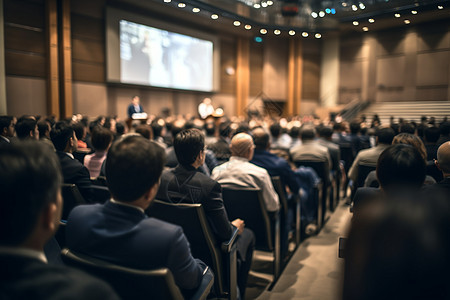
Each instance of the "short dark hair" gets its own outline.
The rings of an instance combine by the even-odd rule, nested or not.
[[[164,126],[160,124],[161,120],[163,122],[165,121],[162,119],[156,119],[151,123],[151,127],[153,131],[153,134],[154,138],[159,137],[161,136]]]
[[[276,138],[280,136],[282,129],[281,125],[277,123],[272,124],[269,128],[270,132],[272,136],[272,137]]]
[[[314,126],[310,125],[303,125],[301,129],[301,139],[304,140],[310,140],[314,139],[316,134],[316,130],[315,130]]]
[[[388,127],[389,128],[380,128],[376,130],[376,135],[378,138],[378,143],[385,144],[391,144],[393,139],[395,135],[394,131],[392,128]]]
[[[24,139],[29,137],[30,136],[30,132],[34,132],[35,128],[36,130],[37,123],[35,119],[27,118],[20,118],[17,122],[15,128],[16,134],[19,139]]]
[[[356,134],[360,132],[361,130],[361,126],[359,122],[355,121],[354,121],[350,123],[350,131],[352,134]]]
[[[444,135],[449,135],[450,133],[450,122],[446,121],[444,121],[444,122],[440,124],[439,128],[440,130],[440,134],[446,136]]]
[[[411,145],[403,144],[396,144],[388,147],[382,152],[378,160],[376,170],[377,177],[381,187],[386,190],[392,190],[398,188],[411,187],[420,188],[425,180],[426,174],[426,163],[419,151]]]
[[[46,135],[45,134],[46,132],[51,130],[51,127],[49,122],[45,120],[42,120],[38,122],[37,123],[40,138],[41,138]]]
[[[125,125],[121,122],[117,122],[116,125],[116,133],[117,135],[121,135],[124,134],[125,130]]]
[[[141,124],[136,127],[135,132],[139,134],[145,138],[150,140],[153,139],[153,131],[151,126],[145,124]]]
[[[85,125],[83,123],[79,122],[77,123],[72,125],[72,127],[78,140],[79,140],[83,139],[83,135],[84,136],[87,129]]]
[[[440,131],[438,127],[432,126],[431,127],[427,127],[424,132],[425,141],[431,143],[436,143],[439,139],[440,135]]]
[[[206,122],[204,125],[204,127],[205,131],[208,136],[214,136],[216,129],[215,123],[213,122]]]
[[[12,116],[4,115],[2,116],[0,116],[0,135],[3,132],[4,128],[8,128],[13,120],[13,118]]]
[[[66,122],[64,121],[60,121],[55,124],[50,133],[51,140],[56,150],[60,151],[64,151],[69,141],[73,136],[74,132],[73,128]]]
[[[322,126],[318,132],[321,137],[329,138],[331,137],[333,133],[333,129],[329,126],[323,126],[323,128]]]
[[[253,131],[253,137],[255,148],[260,150],[264,150],[268,148],[270,139],[270,135],[262,128],[255,128]]]
[[[2,194],[0,198],[0,209],[2,217],[0,219],[0,244],[8,246],[16,246],[23,243],[33,230],[40,215],[45,206],[51,202],[55,202],[62,182],[59,160],[53,151],[49,151],[48,146],[41,142],[30,140],[12,144],[0,148],[0,190]]]
[[[401,124],[399,129],[399,133],[407,133],[414,134],[416,129],[414,125],[411,123],[403,123],[405,124]]]
[[[93,130],[93,131],[91,135],[91,141],[92,145],[96,151],[102,151],[107,150],[108,147],[113,140],[113,133],[108,129],[104,127],[98,127]]]
[[[219,135],[222,137],[226,137],[224,138],[230,137],[232,130],[230,122],[224,122],[219,125]]]
[[[125,202],[131,202],[138,199],[142,196],[159,181],[165,162],[165,153],[163,149],[155,143],[138,135],[126,136],[114,143],[108,152],[105,164],[105,172],[108,187],[114,199]]]
[[[200,152],[204,149],[205,143],[205,138],[203,133],[197,129],[193,128],[183,130],[176,135],[173,144],[176,156],[178,161],[180,165],[186,166],[190,165],[195,162],[196,159]]]

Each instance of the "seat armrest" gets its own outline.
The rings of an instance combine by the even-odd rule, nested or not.
[[[206,300],[208,295],[209,295],[213,285],[214,281],[214,277],[213,273],[209,267],[206,268],[204,272],[201,282],[199,286],[193,294],[189,296],[189,299],[194,300]]]
[[[239,229],[233,225],[232,226],[232,233],[231,238],[227,241],[223,242],[221,245],[221,250],[226,253],[232,252],[231,251],[232,247],[238,235]]]

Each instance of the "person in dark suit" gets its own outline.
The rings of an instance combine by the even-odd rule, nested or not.
[[[219,136],[216,142],[212,144],[208,145],[208,149],[212,151],[217,159],[218,165],[222,164],[228,161],[231,156],[230,143],[230,137],[232,133],[232,130],[229,122],[224,122],[219,125]]]
[[[8,144],[10,143],[10,139],[14,136],[15,128],[15,119],[14,117],[5,115],[6,116],[0,116],[0,145],[3,144]]]
[[[0,148],[0,189],[2,193],[0,201],[0,298],[7,299],[119,299],[111,287],[104,282],[80,271],[58,265],[48,264],[44,251],[44,247],[52,238],[58,227],[62,209],[62,199],[60,189],[62,178],[59,168],[58,158],[45,144],[35,141],[24,141]]]
[[[229,240],[232,234],[232,225],[236,226],[239,230],[239,235],[236,242],[239,262],[238,277],[238,285],[242,299],[244,299],[245,290],[248,274],[251,264],[254,246],[254,235],[252,231],[246,228],[243,220],[237,219],[231,222],[229,220],[223,202],[220,184],[198,170],[204,163],[205,159],[205,138],[202,132],[197,129],[186,129],[176,135],[174,141],[174,149],[179,165],[172,169],[164,171],[161,180],[161,184],[157,194],[156,199],[172,203],[201,203],[204,209],[207,218],[219,243]]]
[[[178,286],[185,291],[197,288],[201,282],[204,273],[209,271],[204,263],[192,257],[188,242],[181,227],[152,218],[147,217],[144,211],[148,208],[158,190],[160,177],[164,164],[164,150],[155,143],[140,136],[133,135],[125,137],[115,143],[108,152],[106,163],[106,171],[107,183],[113,198],[104,204],[84,205],[75,207],[70,214],[67,222],[66,235],[67,246],[73,250],[87,255],[123,266],[140,269],[153,269],[165,267],[170,269]]]
[[[133,114],[136,113],[143,113],[144,111],[143,107],[140,104],[140,100],[139,96],[133,96],[132,99],[132,103],[129,105],[127,110],[128,116],[131,119],[133,119]]]
[[[60,161],[64,182],[65,183],[71,183],[77,186],[84,199],[88,202],[92,201],[92,184],[90,178],[90,174],[87,168],[77,160],[74,157],[72,153],[77,150],[77,139],[73,129],[70,125],[63,121],[60,121],[55,124],[50,134],[54,146],[56,150],[56,153]]]

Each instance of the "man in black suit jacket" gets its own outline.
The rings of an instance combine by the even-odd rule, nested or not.
[[[172,169],[164,171],[161,180],[161,184],[157,194],[156,198],[160,200],[172,203],[198,203],[202,204],[207,218],[212,229],[219,243],[231,239],[233,225],[239,228],[239,235],[237,241],[236,240],[239,264],[238,275],[238,284],[242,300],[244,298],[245,290],[248,274],[251,264],[254,246],[254,235],[252,231],[245,228],[244,220],[236,219],[230,223],[223,202],[220,184],[199,171],[198,168],[204,164],[205,158],[205,139],[203,133],[197,129],[188,129],[182,131],[175,136],[174,143],[174,149],[179,165]]]
[[[450,141],[446,142],[445,142],[438,148],[437,157],[437,161],[435,161],[435,163],[438,168],[442,172],[444,179],[441,181],[431,186],[432,188],[436,188],[442,191],[448,195],[450,195]]]
[[[88,202],[92,201],[92,184],[90,178],[90,174],[87,168],[76,159],[74,157],[72,153],[77,149],[77,139],[73,129],[70,125],[65,122],[61,121],[55,124],[50,133],[51,139],[56,150],[56,153],[60,161],[64,182],[65,183],[70,183],[75,184],[86,201]]]
[[[55,154],[45,145],[36,141],[18,142],[18,143],[0,148],[0,188],[2,195],[0,199],[0,298],[5,299],[119,299],[111,287],[102,281],[79,271],[57,265],[47,264],[47,260],[44,254],[44,246],[52,237],[58,228],[62,207],[62,200],[60,189],[62,179],[59,169],[59,163]]]
[[[127,136],[113,145],[109,150],[106,162],[106,176],[112,199],[104,204],[88,205],[83,205],[75,207],[70,214],[67,222],[66,235],[67,244],[70,249],[107,261],[127,267],[142,269],[153,269],[166,267],[170,269],[178,286],[182,289],[189,290],[197,288],[201,283],[204,273],[208,272],[207,277],[211,275],[203,262],[194,259],[191,254],[188,242],[181,227],[152,218],[148,218],[144,212],[149,206],[159,188],[159,181],[164,164],[164,150],[158,145],[140,136]]]

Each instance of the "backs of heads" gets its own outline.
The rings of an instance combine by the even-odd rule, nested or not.
[[[301,138],[303,141],[308,140],[312,140],[314,139],[316,135],[316,131],[314,126],[312,125],[303,125],[301,129]]]
[[[183,130],[176,135],[173,144],[174,150],[178,161],[180,165],[187,166],[192,165],[195,161],[200,152],[204,150],[205,144],[205,138],[203,133],[199,129],[194,128]]]
[[[272,137],[277,138],[280,136],[282,129],[281,125],[279,123],[276,123],[272,124],[269,128],[270,132],[272,136]]]
[[[390,145],[395,135],[395,133],[393,129],[389,127],[385,128],[380,128],[376,130],[376,135],[378,139],[378,143]]]
[[[256,128],[252,131],[252,135],[254,140],[254,142],[256,149],[262,150],[266,150],[269,146],[270,139],[270,135],[264,129],[260,127],[257,128]]]
[[[135,129],[135,132],[139,134],[145,138],[149,140],[153,139],[153,131],[151,126],[144,124],[140,124],[142,125],[138,125]]]
[[[93,131],[91,135],[91,139],[92,145],[96,151],[103,151],[107,150],[109,146],[112,142],[114,137],[112,132],[110,130],[103,127],[96,127]]]
[[[433,126],[425,128],[424,133],[425,141],[429,143],[436,143],[438,140],[440,136],[440,131],[438,127]]]
[[[83,123],[79,122],[73,125],[72,126],[72,127],[78,140],[83,140],[81,139],[85,138],[87,130],[86,126]]]
[[[73,138],[74,132],[73,128],[66,122],[62,121],[60,121],[55,124],[50,133],[50,136],[56,150],[60,151],[64,151],[71,137],[72,138]]]
[[[20,245],[29,236],[37,222],[38,218],[45,206],[51,202],[55,202],[62,182],[62,177],[60,171],[59,160],[53,151],[49,151],[48,146],[41,142],[29,140],[0,147],[0,189],[2,194],[0,198],[0,209],[1,213],[0,224],[0,245],[7,245],[11,246]]]
[[[245,133],[241,133],[234,135],[231,141],[230,150],[231,150],[232,156],[245,157],[251,159],[249,156],[253,146],[254,146],[253,139],[249,134]]]
[[[232,132],[231,123],[229,122],[224,122],[219,125],[219,135],[222,137],[226,138],[230,137]]]
[[[402,133],[407,133],[414,134],[416,129],[414,125],[411,123],[404,123],[400,125],[399,132]]]
[[[437,159],[440,171],[441,170],[446,174],[450,174],[450,142],[444,142],[438,149],[437,155]]]
[[[427,154],[426,149],[421,139],[417,136],[413,134],[407,133],[400,133],[393,138],[392,144],[407,144],[412,146],[418,150],[425,161],[427,160]]]
[[[422,185],[426,176],[426,163],[419,151],[411,145],[399,144],[390,146],[382,152],[378,160],[376,169],[377,177],[381,187],[387,192],[392,192],[407,189],[419,189]]]
[[[318,132],[318,134],[322,137],[327,138],[331,138],[331,137],[333,133],[333,129],[329,126],[323,126],[323,128],[322,126]]]
[[[446,121],[445,121],[439,126],[440,132],[440,134],[446,136],[444,135],[449,135],[450,133],[450,122]]]
[[[438,194],[429,194],[425,195],[409,193],[372,202],[363,207],[359,213],[353,217],[351,227],[346,245],[346,252],[343,293],[343,300],[351,300],[364,299],[370,300],[387,299],[449,299],[450,291],[448,284],[450,277],[448,270],[450,266],[450,201]]]
[[[153,132],[154,137],[160,137],[164,128],[165,124],[164,120],[162,118],[158,118],[154,120],[153,120],[151,124],[151,125]]]
[[[108,186],[114,199],[125,202],[130,202],[138,199],[142,196],[152,187],[159,182],[165,161],[165,153],[163,149],[155,143],[138,135],[130,135],[123,138],[113,144],[109,150],[106,161],[105,172]]]
[[[358,134],[361,130],[361,126],[359,122],[355,121],[354,121],[350,123],[350,132],[353,134]]]
[[[12,116],[2,115],[4,116],[0,116],[0,134],[3,133],[4,128],[8,129],[8,128],[13,120],[13,118]]]
[[[19,139],[24,139],[30,137],[30,132],[34,132],[35,128],[36,130],[37,123],[36,119],[24,117],[25,118],[19,118],[16,124],[15,128],[16,134]]]

